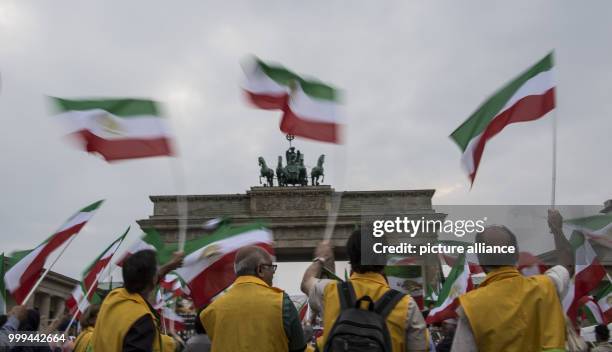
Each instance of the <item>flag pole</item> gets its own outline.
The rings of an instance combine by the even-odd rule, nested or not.
[[[85,295],[81,298],[77,304],[76,309],[66,329],[63,334],[67,333],[70,327],[75,320],[80,310],[80,307],[84,300],[88,300],[88,297],[91,293],[94,287],[96,287],[98,282],[99,282],[101,277],[98,277],[92,284]],[[116,269],[116,265],[112,270],[110,270],[104,279],[106,280],[109,276],[111,276],[115,269]],[[113,264],[109,263],[109,266]]]
[[[557,122],[556,111],[552,117],[552,179],[551,202],[551,206],[554,210],[556,202],[556,186],[557,152]]]
[[[83,300],[88,300],[88,297],[93,289],[94,286],[95,288],[102,277],[100,274],[92,284],[85,295],[77,302],[76,309],[64,333],[65,335],[76,318],[80,309],[80,305],[82,304]],[[111,282],[112,287],[112,273],[116,270],[117,266],[113,266],[112,260],[123,242],[125,238],[126,232],[113,253],[110,258],[108,264],[108,270],[104,280],[107,280],[110,276]],[[107,270],[101,270],[102,273]],[[129,226],[128,229],[129,232]]]
[[[70,239],[63,248],[59,255],[56,257],[49,267],[48,267],[37,281],[23,301],[21,305],[25,305],[28,301],[40,284],[45,277],[53,267],[55,264],[63,254],[68,247],[69,247],[71,243],[78,234],[74,234]]]
[[[175,186],[177,194],[176,198],[177,202],[178,230],[179,230],[178,237],[178,251],[183,252],[186,239],[186,232],[188,212],[188,206],[186,198],[183,194],[185,187],[185,182],[184,171],[179,159],[176,156],[174,167],[172,167]]]

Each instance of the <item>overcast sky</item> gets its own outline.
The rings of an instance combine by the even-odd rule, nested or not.
[[[74,97],[126,96],[149,97],[166,103],[186,177],[187,194],[242,193],[258,183],[257,156],[263,156],[270,162],[288,147],[278,127],[280,113],[253,109],[246,104],[239,89],[243,76],[239,63],[248,53],[281,63],[299,73],[314,76],[345,91],[346,143],[340,146],[297,140],[295,144],[305,155],[306,165],[313,165],[320,153],[326,153],[326,180],[337,190],[436,189],[435,204],[548,204],[551,196],[551,116],[558,118],[558,204],[600,204],[611,196],[610,132],[612,128],[612,27],[610,2],[530,1],[319,1],[297,2],[275,1],[99,1],[95,2],[0,0],[0,114],[2,121],[0,188],[0,214],[2,251],[32,248],[54,231],[71,213],[100,198],[108,200],[58,263],[56,271],[73,277],[129,225],[152,214],[151,194],[176,194],[172,173],[174,158],[153,158],[111,164],[75,148],[62,139],[62,128],[51,116],[45,96]],[[493,92],[553,49],[556,55],[557,109],[540,121],[510,126],[488,144],[473,190],[460,166],[460,151],[447,136]],[[279,284],[296,293],[299,283],[283,278]],[[128,242],[140,235],[138,230],[131,231]]]

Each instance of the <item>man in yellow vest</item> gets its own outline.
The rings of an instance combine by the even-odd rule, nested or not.
[[[91,339],[99,310],[100,306],[92,303],[85,311],[79,321],[82,331],[77,337],[74,343],[74,352],[86,352],[91,343]]]
[[[297,311],[286,292],[271,286],[276,266],[272,264],[272,258],[265,250],[255,246],[249,246],[239,250],[235,258],[234,267],[237,278],[227,292],[212,303],[200,313],[200,319],[212,343],[211,351],[220,352],[270,352],[303,351],[306,346],[303,332]]]
[[[340,300],[337,286],[339,281],[318,278],[325,263],[333,263],[333,251],[330,245],[324,242],[319,245],[314,253],[316,257],[304,274],[301,286],[302,291],[309,296],[310,307],[321,314],[323,318],[324,333],[318,344],[321,351],[331,330],[340,313]],[[426,325],[415,301],[406,294],[394,307],[387,316],[386,323],[391,339],[392,352],[417,351],[425,351],[429,349],[426,331]],[[351,266],[352,273],[349,280],[354,290],[356,299],[367,295],[374,301],[379,300],[390,288],[384,276],[384,265],[363,265],[361,258],[361,230],[355,230],[347,241],[346,250]]]
[[[122,271],[124,286],[111,291],[102,302],[91,340],[93,352],[115,352],[119,351],[130,352],[158,351],[171,352],[163,349],[162,335],[160,331],[159,318],[155,310],[148,301],[158,279],[181,265],[183,257],[182,253],[177,253],[169,263],[157,270],[156,252],[151,250],[143,250],[130,255],[123,263]]]
[[[459,318],[452,349],[453,352],[474,351],[507,351],[511,352],[548,351],[565,351],[565,316],[561,303],[569,285],[570,272],[562,265],[554,266],[543,275],[525,277],[516,268],[519,252],[516,238],[510,230],[503,226],[490,226],[476,236],[476,242],[491,246],[502,245],[515,247],[514,253],[502,254],[478,254],[479,263],[487,275],[478,288],[459,297],[460,306],[457,311]],[[566,264],[573,269],[573,257],[571,246],[561,231],[561,215],[552,209],[549,213],[549,225],[554,236],[559,262]]]

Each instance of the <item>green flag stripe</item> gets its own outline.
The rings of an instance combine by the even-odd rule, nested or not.
[[[104,201],[105,200],[100,200],[98,201],[93,203],[80,210],[80,212],[90,212],[96,210]]]
[[[462,124],[451,134],[451,137],[464,152],[471,139],[483,132],[492,119],[495,117],[514,94],[525,82],[542,72],[549,71],[553,66],[553,54],[550,53],[540,61],[496,92],[488,99]]]
[[[148,116],[162,117],[156,102],[151,100],[139,99],[109,99],[87,100],[71,100],[53,97],[51,97],[55,104],[55,105],[60,112],[69,111],[80,111],[96,109],[101,109],[119,117]]]
[[[584,236],[581,232],[577,231],[573,231],[570,237],[569,241],[574,250],[576,250],[583,245],[585,240]]]
[[[438,297],[438,302],[437,300],[436,307],[441,306],[449,295],[454,282],[460,277],[464,269],[465,255],[461,254],[458,258],[451,270],[451,271],[446,279],[444,284]]]
[[[612,223],[612,215],[595,215],[586,217],[567,220],[565,222],[576,226],[586,228],[590,230],[598,230]]]
[[[302,88],[303,91],[310,97],[315,99],[337,101],[339,100],[339,95],[336,89],[317,80],[307,80],[301,77],[289,70],[281,66],[277,66],[269,65],[258,59],[258,65],[265,74],[277,83],[284,86],[295,88],[291,86],[295,83],[293,82],[298,82]]]
[[[93,262],[89,264],[89,266],[82,272],[84,278],[90,271],[93,267],[112,246],[119,241],[123,241],[123,240],[128,233],[130,229],[129,225],[125,232],[104,249],[106,250],[101,252]]]
[[[599,289],[595,295],[595,300],[598,301],[604,297],[608,296],[612,291],[612,283],[608,282],[605,285]]]

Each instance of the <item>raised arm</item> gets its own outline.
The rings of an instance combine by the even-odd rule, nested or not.
[[[315,250],[315,259],[311,265],[307,268],[305,272],[302,280],[301,287],[302,292],[308,295],[315,284],[321,273],[322,268],[325,263],[332,262],[334,261],[333,248],[329,242],[324,241],[319,244]]]
[[[557,209],[548,209],[548,225],[554,237],[555,247],[559,263],[567,269],[571,278],[574,273],[575,263],[574,252],[573,248],[568,240],[565,236],[562,229],[563,218]]]

